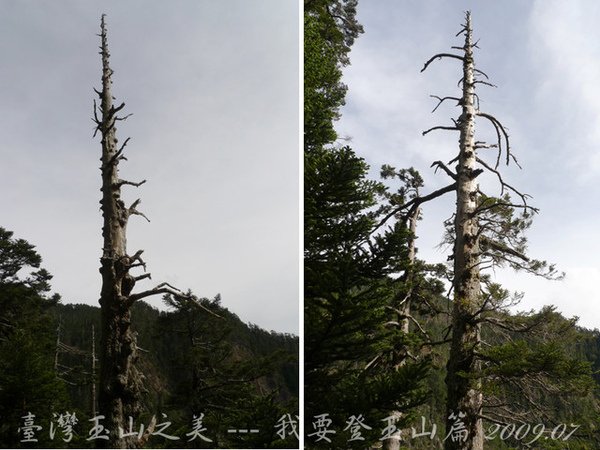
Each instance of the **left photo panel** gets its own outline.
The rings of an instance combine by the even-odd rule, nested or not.
[[[0,2],[0,159],[0,448],[299,448],[299,212],[300,0],[258,0],[150,2]]]

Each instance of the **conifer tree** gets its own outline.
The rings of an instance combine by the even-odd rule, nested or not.
[[[505,265],[549,278],[557,276],[554,267],[543,262],[530,259],[526,254],[524,231],[529,227],[531,214],[538,211],[527,204],[528,196],[506,183],[498,169],[502,156],[508,165],[511,160],[518,164],[511,150],[508,133],[500,121],[490,114],[480,110],[476,85],[491,85],[486,74],[475,67],[473,33],[470,13],[466,12],[466,22],[458,35],[464,35],[464,46],[453,48],[463,53],[438,53],[428,60],[421,71],[426,70],[433,61],[444,58],[461,61],[463,75],[459,83],[462,87],[461,97],[438,97],[438,106],[448,100],[456,101],[462,112],[451,126],[437,126],[424,131],[424,135],[435,130],[459,131],[459,153],[449,164],[456,163],[455,172],[438,160],[432,165],[446,173],[453,181],[442,193],[456,191],[456,211],[449,226],[453,248],[453,268],[452,279],[453,297],[450,353],[447,365],[447,430],[462,422],[467,430],[466,440],[445,440],[446,449],[482,449],[484,440],[482,424],[482,411],[483,403],[480,350],[481,344],[481,327],[486,312],[490,310],[493,303],[493,292],[482,287],[482,267]],[[477,178],[484,172],[489,172],[497,178],[501,188],[501,198],[485,196],[480,189]],[[496,140],[492,145],[475,138],[475,119],[484,119],[491,124],[496,134]],[[495,164],[486,162],[477,152],[484,149],[495,149],[497,153]],[[514,204],[507,192],[511,192],[522,201]],[[522,218],[511,220],[516,210],[522,210]],[[499,218],[503,214],[504,221],[494,220]]]
[[[381,231],[379,220],[386,214],[387,192],[385,185],[368,179],[368,165],[349,147],[338,147],[334,143],[337,137],[332,123],[339,117],[339,107],[343,105],[346,88],[341,81],[341,68],[349,64],[348,53],[351,45],[363,29],[356,20],[356,0],[307,0],[305,4],[305,210],[305,391],[306,443],[311,448],[328,448],[347,445],[364,446],[360,441],[348,443],[342,430],[351,415],[361,415],[371,428],[363,433],[368,442],[378,442],[381,422],[392,411],[406,411],[423,401],[425,390],[422,385],[427,368],[427,361],[401,364],[393,371],[380,355],[389,354],[404,344],[403,331],[391,325],[389,307],[401,284],[394,275],[405,270],[408,260],[410,232],[403,221]],[[331,420],[340,431],[331,441],[315,440],[313,422],[325,413],[324,421]]]
[[[13,232],[0,227],[0,433],[0,446],[4,448],[19,448],[26,444],[20,442],[25,436],[17,430],[24,422],[23,416],[32,415],[36,427],[52,418],[53,413],[70,407],[64,383],[54,370],[56,326],[49,311],[61,300],[58,294],[50,294],[51,273],[41,267],[42,259],[35,247],[23,239],[14,238]],[[52,445],[47,433],[38,432],[34,436],[40,446],[45,447]]]

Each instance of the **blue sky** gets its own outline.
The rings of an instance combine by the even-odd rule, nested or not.
[[[568,275],[563,281],[548,281],[508,270],[497,271],[495,277],[508,289],[526,293],[519,309],[539,308],[546,304],[554,304],[567,316],[580,316],[580,325],[600,329],[600,291],[596,288],[600,275],[600,238],[597,230],[600,217],[600,71],[600,3],[588,0],[566,2],[557,0],[507,1],[400,1],[383,0],[375,2],[359,2],[358,18],[366,30],[351,51],[351,66],[344,71],[344,81],[349,87],[347,102],[337,127],[340,135],[371,165],[374,177],[382,164],[417,168],[425,178],[426,193],[445,186],[449,178],[429,167],[434,160],[450,160],[457,152],[457,135],[450,132],[435,132],[423,137],[420,132],[436,125],[448,124],[457,111],[447,104],[431,114],[436,102],[428,95],[456,95],[460,69],[459,62],[454,60],[437,61],[421,74],[423,63],[436,53],[450,51],[450,46],[462,44],[455,36],[464,20],[464,10],[471,10],[475,38],[480,40],[476,58],[477,67],[487,73],[497,88],[480,87],[481,109],[494,115],[508,128],[513,150],[523,168],[504,167],[505,180],[534,197],[530,203],[541,209],[528,235],[531,256],[553,262]],[[418,236],[419,256],[431,262],[444,262],[449,250],[437,248],[443,233],[441,222],[452,214],[455,199],[449,194],[424,207],[424,219],[419,223]],[[484,122],[478,122],[476,135],[483,140],[492,140],[495,132]],[[482,184],[490,194],[499,194],[491,180],[483,180]]]
[[[121,177],[132,180],[149,179],[140,189],[125,192],[127,202],[142,198],[141,210],[153,221],[130,220],[127,248],[132,252],[142,247],[153,281],[145,281],[140,290],[163,280],[207,298],[221,292],[223,304],[243,319],[277,331],[298,332],[299,216],[298,188],[299,108],[298,3],[294,0],[259,0],[146,2],[142,1],[49,1],[23,2],[0,0],[0,160],[0,225],[36,245],[47,269],[54,275],[53,288],[63,296],[64,301],[97,304],[100,290],[99,260],[101,245],[99,138],[92,139],[92,88],[100,86],[99,28],[100,14],[106,13],[116,96],[133,116],[117,128],[121,142],[131,135],[126,151],[129,160],[121,165]],[[150,302],[158,306],[162,301],[157,297]]]

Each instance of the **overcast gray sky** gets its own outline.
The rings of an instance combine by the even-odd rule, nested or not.
[[[99,23],[101,13],[106,13],[115,95],[133,116],[117,128],[120,141],[132,136],[125,152],[129,160],[121,165],[121,177],[131,180],[148,179],[147,185],[126,190],[125,200],[143,199],[140,208],[153,222],[132,218],[129,228],[128,250],[145,249],[145,258],[154,280],[138,287],[143,288],[164,280],[207,298],[221,292],[223,304],[245,320],[276,331],[298,332],[299,216],[298,186],[299,110],[298,4],[296,0],[159,1],[0,1],[0,225],[37,246],[45,267],[54,275],[53,288],[63,296],[64,301],[97,304],[100,290],[99,260],[101,245],[99,138],[93,139],[92,107],[93,87],[100,88]],[[162,301],[157,297],[150,302],[158,306]]]
[[[423,137],[420,132],[433,126],[449,124],[456,111],[449,105],[431,114],[435,102],[429,95],[456,95],[460,69],[459,62],[449,59],[437,61],[421,74],[423,63],[436,53],[450,51],[450,46],[462,44],[455,36],[464,20],[464,10],[471,9],[475,38],[480,40],[476,58],[476,66],[487,73],[498,88],[480,87],[481,109],[494,115],[509,129],[513,149],[523,168],[505,167],[505,180],[533,196],[532,204],[541,209],[529,234],[530,256],[554,262],[568,274],[563,282],[551,282],[508,270],[497,273],[497,278],[509,290],[526,292],[520,309],[538,308],[546,304],[554,304],[567,316],[580,316],[580,325],[600,329],[600,236],[598,232],[600,184],[600,3],[593,0],[472,1],[364,0],[359,2],[358,17],[366,30],[351,51],[351,66],[345,72],[344,79],[349,88],[346,106],[338,129],[341,135],[351,138],[351,146],[371,164],[374,176],[384,162],[399,167],[415,166],[425,178],[426,193],[446,185],[449,178],[428,168],[434,160],[450,160],[457,151],[457,135],[450,132],[435,132]],[[418,232],[419,256],[431,262],[444,262],[448,251],[435,248],[443,236],[441,221],[451,215],[455,200],[450,194],[426,206]],[[477,127],[478,139],[493,139],[493,129],[481,121]]]

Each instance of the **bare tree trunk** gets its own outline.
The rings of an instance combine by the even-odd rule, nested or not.
[[[95,328],[92,324],[92,337],[91,360],[91,403],[92,417],[96,417],[97,413],[96,388],[96,363],[95,340]]]
[[[405,334],[409,334],[409,318],[411,315],[411,303],[413,295],[414,273],[414,265],[416,258],[416,237],[417,221],[419,220],[420,208],[416,208],[409,218],[409,228],[411,233],[411,237],[408,243],[408,256],[409,264],[405,275],[403,281],[408,287],[406,294],[399,309],[401,313],[400,320],[400,329]]]
[[[136,209],[141,200],[136,200],[128,208],[121,198],[121,187],[126,185],[138,187],[147,181],[133,182],[119,178],[118,171],[119,162],[126,159],[122,152],[130,139],[128,137],[119,148],[116,136],[116,123],[127,118],[117,116],[126,104],[114,107],[111,89],[113,72],[109,65],[109,56],[104,14],[101,23],[102,91],[96,91],[100,99],[100,108],[94,103],[94,120],[102,137],[102,166],[102,198],[100,202],[104,221],[102,231],[104,242],[100,271],[103,279],[100,298],[101,312],[101,327],[100,372],[98,401],[99,413],[105,417],[103,425],[110,431],[109,447],[114,448],[130,448],[140,446],[147,440],[154,427],[155,420],[146,428],[146,433],[139,441],[132,438],[119,439],[118,429],[128,430],[128,417],[135,419],[139,415],[143,376],[135,368],[137,346],[135,335],[131,330],[131,308],[135,301],[154,295],[167,294],[186,298],[191,297],[167,283],[161,283],[151,289],[137,293],[132,292],[137,281],[151,277],[149,272],[135,277],[128,272],[134,267],[147,267],[141,257],[143,250],[138,250],[131,256],[126,253],[126,229],[130,215],[140,215],[149,221],[145,215]],[[101,117],[96,113],[99,109]]]
[[[121,157],[117,144],[115,123],[119,119],[116,114],[125,106],[114,107],[111,89],[113,72],[109,65],[109,55],[105,23],[103,14],[101,25],[102,87],[100,94],[102,118],[98,126],[102,136],[102,189],[101,207],[104,221],[103,228],[104,247],[101,262],[102,287],[100,300],[102,325],[100,359],[99,406],[100,411],[105,417],[105,426],[110,432],[109,444],[111,448],[125,448],[134,446],[133,442],[118,438],[118,427],[124,429],[128,416],[137,417],[139,412],[137,376],[134,364],[136,357],[136,344],[135,337],[130,328],[131,318],[131,303],[128,296],[134,283],[133,278],[128,272],[132,264],[126,250],[126,227],[131,211],[126,208],[121,197],[121,185],[126,184],[118,177],[118,165]]]
[[[454,296],[452,320],[452,338],[449,359],[447,365],[447,434],[459,427],[462,421],[468,433],[465,440],[448,438],[444,443],[447,450],[462,449],[483,450],[483,436],[482,423],[480,418],[482,403],[481,383],[478,377],[465,377],[464,374],[476,374],[479,370],[479,363],[473,354],[480,344],[480,328],[475,316],[480,306],[480,283],[478,222],[475,213],[478,195],[475,140],[474,136],[476,111],[475,104],[475,88],[472,31],[470,13],[466,12],[465,39],[463,66],[463,74],[462,113],[458,121],[460,132],[460,149],[457,172],[457,208],[455,218],[454,278],[453,282]]]
[[[454,126],[436,126],[424,131],[423,136],[435,130],[460,131],[459,155],[447,164],[457,162],[456,174],[441,161],[435,161],[431,166],[440,169],[453,179],[454,183],[423,197],[418,197],[390,211],[388,217],[410,207],[410,211],[416,206],[453,190],[457,192],[457,203],[453,229],[449,235],[454,241],[454,251],[452,333],[446,380],[447,390],[447,410],[445,446],[446,450],[482,450],[484,439],[482,421],[481,363],[478,357],[478,350],[481,345],[481,335],[480,326],[484,312],[495,310],[483,298],[480,274],[480,267],[482,260],[490,267],[507,265],[517,270],[523,270],[549,279],[560,278],[552,264],[530,259],[524,252],[520,240],[505,236],[506,232],[498,228],[498,222],[491,226],[490,216],[495,208],[521,209],[533,214],[538,210],[527,204],[527,196],[505,182],[497,167],[504,152],[507,166],[511,159],[520,167],[511,150],[507,131],[497,118],[479,110],[479,101],[475,91],[476,84],[493,86],[485,73],[475,67],[473,51],[471,16],[467,11],[466,22],[458,35],[464,34],[465,40],[463,47],[451,47],[463,51],[463,56],[452,53],[438,53],[427,61],[421,71],[425,71],[433,61],[445,58],[462,61],[463,70],[461,98],[450,96],[443,97],[432,96],[439,101],[433,112],[446,100],[456,101],[461,110],[460,117],[454,121]],[[488,197],[481,194],[476,178],[483,172],[494,174],[501,187],[501,198]],[[475,140],[475,117],[485,118],[493,127],[497,138],[495,145]],[[478,148],[497,148],[496,164],[488,164],[476,154]],[[522,199],[519,205],[510,200],[509,191]],[[482,200],[492,200],[483,206]]]
[[[413,294],[414,263],[416,258],[416,231],[417,223],[420,211],[419,207],[409,216],[409,228],[411,232],[411,237],[408,243],[408,253],[409,265],[401,281],[404,285],[409,286],[398,307],[399,312],[397,319],[402,333],[406,335],[410,330],[411,302]],[[401,441],[408,435],[408,430],[400,429],[393,434],[391,439],[382,440],[382,450],[399,450]],[[406,363],[407,355],[405,351],[400,357],[394,369],[397,369]],[[400,411],[394,411],[390,414],[398,421],[404,416]]]

